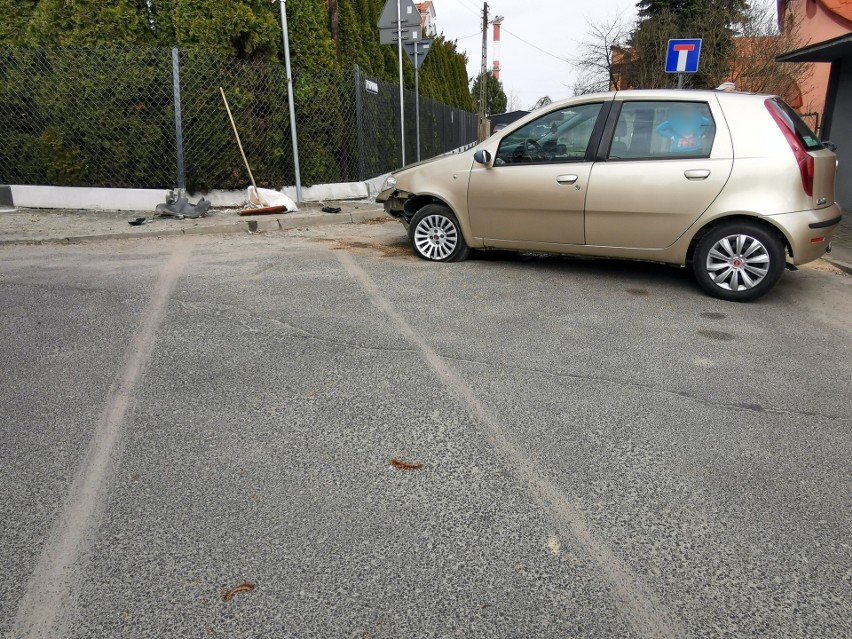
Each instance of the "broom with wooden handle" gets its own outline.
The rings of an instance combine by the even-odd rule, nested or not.
[[[262,207],[266,207],[267,203],[263,199],[257,187],[249,164],[244,151],[237,128],[225,94],[224,89],[220,86],[220,92],[230,120],[240,151],[243,160],[249,174],[254,191]]]

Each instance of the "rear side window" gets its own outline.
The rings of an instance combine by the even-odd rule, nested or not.
[[[703,102],[645,101],[623,103],[607,159],[665,159],[709,157],[715,136],[716,128],[709,106]]]
[[[779,98],[772,98],[766,102],[784,121],[790,130],[794,132],[796,136],[807,151],[815,151],[823,148],[821,141],[805,122],[800,117],[796,112]]]

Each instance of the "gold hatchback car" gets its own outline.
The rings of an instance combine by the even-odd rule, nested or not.
[[[467,257],[471,248],[543,252],[643,260],[691,266],[698,282],[711,296],[740,302],[758,298],[773,287],[786,269],[815,260],[830,249],[830,238],[842,216],[834,197],[836,157],[780,97],[718,91],[642,90],[582,96],[550,105],[499,131],[472,150],[409,166],[391,175],[377,200],[406,226],[416,254],[432,261],[457,261]]]

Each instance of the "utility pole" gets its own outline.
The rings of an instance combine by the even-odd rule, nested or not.
[[[487,71],[487,39],[489,8],[487,2],[484,2],[483,12],[482,33],[482,52],[480,82],[479,126],[479,140],[482,141],[488,136],[486,117],[486,106],[487,90],[486,85],[487,79],[486,75]]]

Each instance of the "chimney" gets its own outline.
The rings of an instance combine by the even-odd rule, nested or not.
[[[497,16],[493,21],[493,75],[498,81],[500,76],[500,64],[499,60],[500,54],[500,35],[501,25],[504,19],[504,16]]]

